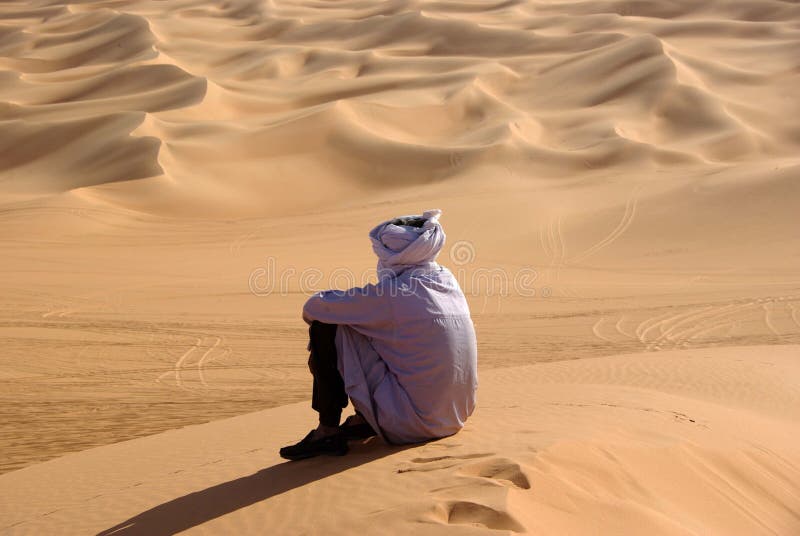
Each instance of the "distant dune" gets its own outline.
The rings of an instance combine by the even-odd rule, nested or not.
[[[646,172],[794,159],[800,146],[800,105],[796,97],[799,6],[785,1],[692,3],[688,1],[661,2],[310,2],[98,2],[76,4],[13,2],[3,5],[0,56],[3,190],[22,199],[150,177],[147,196],[113,196],[114,203],[148,209],[150,195],[169,195],[172,201],[150,209],[184,212],[183,202],[189,199],[209,210],[240,214],[297,207],[297,189],[321,188],[326,195],[301,200],[304,209],[353,195],[353,190],[428,183],[498,165],[528,181],[616,168]],[[136,184],[117,185],[111,191],[142,189]]]

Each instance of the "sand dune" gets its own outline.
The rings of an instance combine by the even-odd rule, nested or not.
[[[68,528],[76,533],[121,534],[225,533],[260,532],[266,527],[276,534],[476,534],[503,533],[564,534],[645,532],[655,534],[794,534],[800,526],[799,452],[796,442],[800,389],[796,345],[636,354],[499,369],[482,375],[480,408],[466,428],[456,436],[411,448],[389,447],[374,441],[355,445],[348,457],[288,463],[277,458],[276,447],[303,433],[311,412],[304,402],[83,452],[1,476],[3,528],[12,534],[38,534]]]
[[[129,518],[152,534],[177,530],[259,532],[266,522],[288,533],[369,531],[381,524],[398,533],[447,532],[785,534],[798,533],[796,429],[800,295],[798,234],[800,151],[800,5],[780,0],[437,1],[117,0],[71,3],[48,1],[0,3],[0,452],[2,532],[102,532]],[[275,450],[310,427],[302,302],[311,290],[360,284],[374,277],[374,261],[365,234],[377,221],[434,207],[443,208],[449,246],[439,259],[458,276],[470,302],[478,334],[482,383],[480,412],[462,435],[404,451],[366,444],[345,460],[314,460],[299,470],[276,463]],[[311,503],[337,506],[300,519]]]
[[[669,170],[794,157],[800,141],[792,88],[796,85],[797,6],[781,2],[738,3],[712,2],[701,7],[689,2],[525,3],[414,2],[313,4],[234,2],[219,7],[198,1],[156,7],[149,2],[73,4],[31,10],[25,3],[3,6],[2,116],[7,122],[5,144],[23,146],[40,158],[4,159],[8,186],[23,199],[98,184],[151,177],[156,191],[172,194],[172,185],[205,210],[257,214],[257,208],[233,200],[253,195],[253,174],[262,186],[257,195],[272,208],[295,198],[292,189],[278,191],[283,180],[303,182],[312,163],[327,171],[326,202],[347,200],[355,180],[363,187],[390,187],[401,181],[423,183],[475,172],[489,182],[493,173],[484,166],[500,163],[522,177],[555,177],[613,167]],[[35,179],[71,164],[53,156],[63,150],[91,162],[97,149],[123,161],[118,168],[75,181]],[[73,146],[71,131],[102,131],[86,120],[113,122],[125,111],[131,120],[115,122],[103,136],[110,148],[90,140]],[[223,184],[231,199],[219,206],[216,189],[200,187],[189,176]],[[223,164],[235,160],[241,168],[226,173],[204,160]],[[135,133],[129,124],[147,116]],[[139,184],[115,186],[136,192]],[[56,129],[57,136],[36,135]],[[302,155],[304,167],[291,156]]]

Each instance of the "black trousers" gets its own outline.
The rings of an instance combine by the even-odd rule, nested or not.
[[[318,412],[320,424],[327,426],[339,426],[342,410],[348,405],[348,397],[345,390],[344,383],[337,366],[337,355],[335,340],[337,325],[314,321],[309,328],[310,345],[311,349],[308,365],[313,376],[312,408]]]

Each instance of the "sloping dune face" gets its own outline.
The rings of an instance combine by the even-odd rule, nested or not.
[[[800,526],[800,468],[798,464],[798,346],[714,349],[626,355],[492,370],[481,376],[484,403],[458,435],[411,447],[388,447],[379,442],[354,443],[348,456],[283,463],[272,445],[286,443],[305,432],[304,422],[312,412],[305,404],[294,404],[82,452],[0,476],[2,523],[10,534],[69,533],[107,535],[171,534],[255,534],[267,529],[270,534],[408,534],[428,536],[649,534],[683,536],[701,534],[794,536]],[[252,433],[269,428],[270,441]]]
[[[306,204],[329,203],[358,189],[417,183],[475,173],[487,165],[501,165],[512,174],[540,178],[635,166],[638,171],[702,165],[720,165],[794,156],[800,147],[798,86],[798,5],[779,1],[748,2],[636,1],[531,3],[522,1],[258,2],[243,0],[218,3],[202,1],[57,3],[6,2],[0,8],[0,120],[0,174],[3,192],[22,199],[151,176],[178,200],[215,203],[220,195],[243,210],[256,194],[262,208],[279,209],[295,198],[295,187],[324,191],[307,197]],[[148,210],[147,199],[137,199],[137,208]],[[131,204],[131,198],[114,196],[115,202]]]
[[[468,298],[477,329],[481,370],[626,353],[733,346],[800,344],[800,226],[800,3],[776,0],[626,0],[548,1],[518,0],[117,0],[99,1],[0,0],[0,474],[71,452],[310,398],[305,326],[299,312],[309,291],[362,284],[374,276],[375,260],[365,233],[387,218],[441,207],[449,241],[438,260],[455,272]],[[463,504],[446,515],[471,522]]]

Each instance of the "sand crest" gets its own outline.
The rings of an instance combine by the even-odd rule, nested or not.
[[[277,448],[305,433],[313,414],[304,402],[86,451],[0,476],[3,528],[11,534],[55,533],[66,527],[70,533],[127,534],[170,534],[185,530],[208,534],[258,532],[268,526],[273,534],[473,534],[494,533],[570,534],[646,532],[650,534],[794,534],[800,527],[800,450],[797,445],[800,399],[798,346],[772,346],[680,351],[613,356],[493,370],[482,374],[480,407],[466,428],[455,436],[413,447],[389,447],[376,440],[354,445],[348,457],[286,462],[277,456]]]

